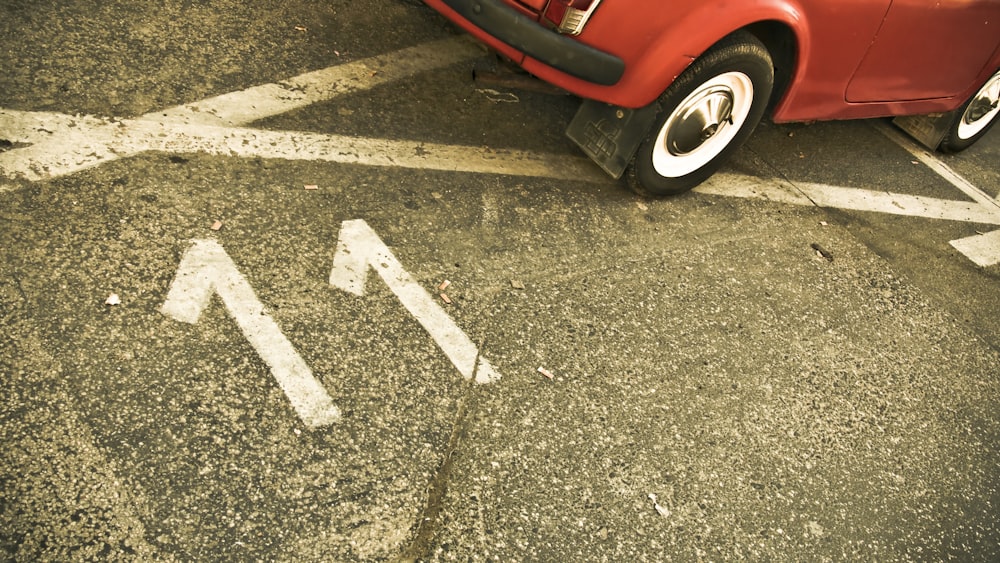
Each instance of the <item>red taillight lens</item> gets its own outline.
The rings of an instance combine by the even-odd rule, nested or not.
[[[575,35],[580,33],[589,18],[601,0],[550,0],[544,12],[544,18],[553,23],[560,32]]]

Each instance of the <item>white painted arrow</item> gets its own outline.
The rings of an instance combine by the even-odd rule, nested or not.
[[[296,412],[307,425],[315,428],[337,421],[341,415],[330,396],[272,319],[265,311],[250,285],[221,246],[215,240],[192,240],[193,245],[183,256],[161,312],[179,321],[193,324],[198,322],[202,312],[209,304],[213,293],[217,293],[247,339],[268,366]]]
[[[425,329],[463,376],[467,380],[475,376],[476,383],[488,383],[499,379],[500,375],[479,352],[476,346],[426,290],[414,280],[370,226],[364,220],[350,220],[342,223],[341,229],[329,281],[331,285],[359,296],[364,294],[368,268],[374,269],[407,310]]]

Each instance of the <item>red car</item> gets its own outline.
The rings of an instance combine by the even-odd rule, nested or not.
[[[615,178],[626,174],[630,186],[641,193],[660,195],[682,193],[706,179],[743,143],[766,112],[776,122],[930,115],[932,147],[948,152],[960,151],[983,136],[1000,114],[1000,0],[424,0],[430,6],[537,77],[585,98],[567,133],[590,156]]]

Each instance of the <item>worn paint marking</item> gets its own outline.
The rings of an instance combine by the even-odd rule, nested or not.
[[[950,241],[950,244],[979,266],[985,267],[1000,264],[1000,230],[999,230]]]
[[[183,256],[167,297],[160,312],[178,321],[195,324],[210,301],[213,294],[218,294],[228,311],[252,346],[267,365],[297,413],[306,425],[315,428],[330,424],[340,419],[340,412],[323,386],[314,376],[311,370],[267,313],[248,282],[239,272],[236,266],[218,242],[211,240],[192,240],[192,245]]]
[[[451,38],[308,73],[276,83],[262,85],[143,115],[136,119],[118,120],[44,112],[23,112],[0,109],[0,129],[11,142],[31,144],[0,153],[0,177],[43,180],[77,172],[122,157],[149,151],[337,162],[341,163],[554,178],[601,183],[608,181],[596,167],[581,157],[371,138],[364,138],[303,132],[273,131],[244,127],[254,121],[465,60],[481,54],[473,44],[461,38]],[[764,180],[747,176],[719,174],[695,191],[737,197],[760,198],[800,205],[810,205],[985,224],[1000,224],[1000,203],[953,171],[950,167],[888,125],[880,124],[875,128],[911,153],[914,157],[971,198],[974,203],[817,184],[796,184],[790,189],[778,180]],[[1000,247],[977,254],[1000,254]],[[975,239],[977,248],[992,241]],[[0,193],[15,187],[0,184]],[[972,247],[959,243],[958,250]]]
[[[329,282],[333,286],[359,296],[364,294],[368,269],[374,269],[407,310],[424,328],[466,380],[475,376],[477,383],[489,383],[500,379],[500,375],[479,352],[478,348],[424,288],[411,276],[369,225],[364,220],[349,220],[342,224]]]
[[[1000,211],[978,203],[934,198],[897,193],[802,182],[787,185],[776,180],[767,180],[736,174],[718,173],[696,189],[695,192],[734,197],[762,199],[784,203],[871,212],[965,222],[1000,225]]]
[[[169,131],[173,125],[183,133],[196,138],[202,136],[214,138],[220,134],[212,128],[239,126],[346,94],[369,89],[387,82],[402,79],[479,56],[481,52],[474,44],[460,36],[425,44],[297,76],[278,83],[261,85],[188,104],[149,113],[132,120],[102,119],[88,116],[76,117],[46,112],[23,112],[0,109],[0,130],[8,141],[33,145],[0,153],[0,177],[19,178],[35,181],[62,176],[145,151],[159,149],[148,137],[150,129],[145,122]],[[196,152],[196,147],[174,147],[180,152]]]
[[[920,146],[895,128],[880,122],[875,125],[875,129],[904,149],[939,176],[977,202],[994,211],[1000,212],[1000,202],[967,180],[938,158],[931,152]]]

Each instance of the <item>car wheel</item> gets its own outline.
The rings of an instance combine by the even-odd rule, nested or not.
[[[737,32],[715,46],[694,62],[666,91],[657,102],[659,108],[654,126],[637,151],[627,170],[627,180],[631,189],[643,195],[674,195],[690,190],[713,174],[732,152],[740,146],[752,132],[764,114],[774,82],[773,64],[768,50],[757,38],[747,32]]]
[[[997,122],[1000,115],[1000,70],[987,81],[985,85],[962,106],[957,113],[957,117],[949,128],[939,147],[942,152],[952,153],[960,151],[970,146],[983,136]]]

